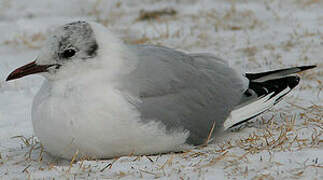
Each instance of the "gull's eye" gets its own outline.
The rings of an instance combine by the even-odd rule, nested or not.
[[[64,51],[61,55],[62,58],[69,58],[75,55],[76,51],[73,49],[68,49],[64,50]]]

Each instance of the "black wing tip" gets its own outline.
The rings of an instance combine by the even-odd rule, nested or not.
[[[296,75],[293,75],[289,76],[277,79],[270,80],[263,82],[253,82],[251,81],[249,85],[249,89],[251,89],[256,93],[258,97],[265,95],[267,95],[273,92],[275,93],[270,97],[270,98],[274,97],[288,87],[291,90],[296,87],[299,83],[300,81],[300,77]]]
[[[296,68],[298,68],[302,71],[309,70],[307,69],[312,69],[317,67],[317,65],[311,65],[307,66],[301,66]]]
[[[300,81],[300,77],[298,76],[289,76],[291,77],[286,77],[285,80],[287,84],[289,87],[289,88],[293,89],[294,88],[298,85]]]

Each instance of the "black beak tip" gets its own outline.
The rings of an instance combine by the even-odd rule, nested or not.
[[[10,74],[9,75],[6,79],[6,81],[10,81],[11,80],[16,79],[12,73]]]

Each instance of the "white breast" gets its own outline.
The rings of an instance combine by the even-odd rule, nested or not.
[[[46,81],[36,96],[34,100],[32,111],[32,120],[35,133],[42,143],[47,151],[54,155],[71,159],[77,150],[82,155],[86,155],[95,158],[106,158],[130,154],[147,154],[181,150],[189,134],[188,132],[174,132],[171,134],[167,134],[164,125],[153,120],[146,124],[141,123],[140,118],[140,113],[126,100],[121,92],[112,86],[113,83],[99,83],[93,80],[85,81],[76,83],[73,79],[50,82]]]

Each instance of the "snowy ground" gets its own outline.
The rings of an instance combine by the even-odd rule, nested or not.
[[[15,0],[0,0],[0,7],[0,167],[0,179],[18,179],[27,178],[38,179],[47,178],[64,179],[68,178],[99,179],[132,179],[136,178],[151,179],[155,178],[172,179],[323,179],[323,91],[323,0],[263,0],[219,1],[205,0],[201,1],[189,0],[166,1],[132,0],[124,1],[84,0],[54,1],[32,0],[27,1]],[[299,86],[284,101],[262,116],[255,119],[257,123],[249,124],[238,131],[227,133],[205,148],[198,148],[190,152],[149,156],[132,156],[109,160],[69,162],[57,159],[48,155],[33,136],[30,114],[32,99],[42,83],[42,78],[38,76],[30,76],[7,84],[4,80],[11,71],[35,58],[48,33],[56,26],[78,19],[98,21],[119,34],[121,38],[130,43],[149,43],[165,45],[185,51],[210,52],[228,60],[233,66],[248,71],[258,71],[300,65],[317,64],[318,68],[301,74],[302,80]],[[144,12],[162,10],[166,7],[171,15],[145,20]]]

